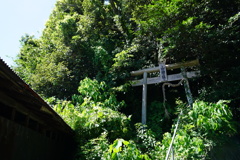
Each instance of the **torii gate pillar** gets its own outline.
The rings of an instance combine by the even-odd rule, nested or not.
[[[143,75],[143,84],[142,99],[142,124],[146,124],[147,114],[147,72],[144,72]]]

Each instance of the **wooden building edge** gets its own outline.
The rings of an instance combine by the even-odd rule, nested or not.
[[[52,108],[33,90],[0,58],[0,160],[30,160],[34,159],[36,160],[71,159],[72,154],[74,147],[74,132]]]

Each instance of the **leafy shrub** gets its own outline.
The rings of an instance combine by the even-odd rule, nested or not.
[[[107,139],[107,132],[103,132],[99,137],[89,140],[85,145],[81,146],[82,152],[77,156],[83,158],[83,155],[86,160],[98,159],[102,159],[102,158],[107,151],[108,153],[110,143],[109,142]]]
[[[106,139],[112,141],[116,139],[116,138],[125,137],[125,138],[129,137],[130,127],[130,118],[116,111],[111,110],[113,109],[101,107],[94,103],[88,102],[82,104],[83,106],[74,106],[71,102],[63,101],[62,104],[57,104],[54,109],[59,113],[62,117],[75,131],[76,135],[76,139],[79,145],[79,149],[78,154],[79,155],[86,157],[90,156],[92,153],[86,156],[85,154],[91,151],[85,152],[81,146],[82,146],[88,143],[88,147],[90,141],[94,142],[97,140],[90,140],[96,138],[100,136],[104,132],[108,133]],[[85,106],[87,104],[91,104],[91,106]],[[101,143],[97,145],[102,145]]]
[[[138,124],[134,125],[136,126],[137,132],[137,143],[139,147],[143,152],[148,153],[150,152],[156,147],[157,141],[155,137],[155,133],[150,129],[147,129],[148,126],[146,125]]]
[[[113,140],[120,137],[124,137],[128,134],[130,118],[119,112],[115,111],[112,110],[108,108],[104,108],[95,104],[91,104],[91,108],[87,107],[82,110],[82,112],[78,113],[78,118],[74,126],[75,130],[79,136],[80,138],[84,140],[82,137],[86,137],[88,139],[94,138],[99,136],[102,132],[107,131],[108,133],[108,139]]]
[[[150,160],[147,154],[142,154],[140,150],[136,147],[138,146],[132,141],[133,140],[127,141],[123,139],[116,139],[109,147],[109,148],[108,152],[105,153],[103,158],[102,159],[110,160],[108,159],[116,160]]]
[[[128,117],[121,113],[115,110],[120,106],[122,106],[124,102],[120,103],[116,100],[116,97],[106,90],[106,86],[104,82],[99,83],[95,80],[92,80],[87,78],[80,82],[79,91],[82,95],[75,95],[74,100],[75,100],[74,104],[70,101],[57,101],[57,103],[54,107],[55,111],[59,113],[62,117],[71,127],[75,131],[76,135],[76,141],[80,144],[78,154],[85,158],[91,155],[84,155],[89,153],[90,151],[85,150],[82,146],[88,145],[88,149],[91,142],[97,141],[93,139],[100,137],[102,133],[107,133],[105,138],[112,142],[118,138],[128,138],[130,134],[130,116]],[[113,107],[116,105],[118,107]],[[102,140],[103,138],[99,138]]]
[[[80,82],[80,86],[78,88],[80,95],[74,95],[73,98],[74,101],[79,103],[83,102],[83,99],[88,99],[87,101],[98,103],[99,106],[107,107],[113,109],[113,110],[117,110],[124,106],[125,105],[124,101],[118,102],[115,93],[114,94],[113,90],[109,89],[104,81],[103,82],[99,82],[96,80],[92,80],[88,78],[86,78]]]
[[[232,118],[232,114],[225,101],[220,101],[216,103],[209,103],[201,101],[198,101],[193,104],[193,108],[184,108],[183,114],[181,118],[181,122],[174,141],[174,145],[175,159],[206,159],[210,150],[217,145],[221,145],[227,139],[236,132]],[[164,159],[171,142],[172,136],[170,133],[165,133],[163,138],[162,145],[156,145],[154,152],[150,155],[156,159]],[[181,104],[178,109],[182,108]],[[174,130],[175,126],[171,129]]]

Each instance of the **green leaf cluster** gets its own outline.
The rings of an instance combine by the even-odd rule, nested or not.
[[[173,143],[174,149],[175,159],[207,159],[211,157],[210,151],[216,146],[220,146],[227,142],[230,137],[236,133],[236,127],[232,119],[232,114],[228,106],[225,101],[220,101],[216,103],[208,103],[201,101],[196,101],[193,105],[193,109],[184,107],[184,108],[180,105],[178,109],[182,109],[184,110],[176,136]],[[164,159],[166,153],[169,148],[172,138],[172,134],[168,133],[165,133],[162,141],[161,145],[156,145],[156,147],[152,154],[155,159]],[[172,133],[175,128],[175,125],[172,126]]]
[[[120,137],[124,138],[128,138],[131,133],[130,124],[130,116],[127,116],[117,111],[120,107],[124,105],[124,102],[118,102],[114,94],[110,92],[106,89],[107,87],[103,81],[99,83],[95,80],[87,78],[80,82],[79,91],[79,95],[73,95],[73,101],[59,100],[53,99],[55,98],[50,98],[48,101],[54,104],[54,109],[68,124],[75,132],[76,136],[76,140],[79,146],[78,156],[85,157],[88,152],[86,147],[81,147],[88,143],[91,139],[95,139],[105,133],[108,136],[104,137],[110,142]]]

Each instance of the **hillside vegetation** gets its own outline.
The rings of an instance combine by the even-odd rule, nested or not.
[[[180,123],[174,143],[175,159],[224,159],[229,151],[225,146],[231,144],[231,150],[228,159],[240,159],[233,152],[239,152],[240,148],[237,144],[239,140],[233,142],[233,139],[238,139],[240,92],[240,1],[236,0],[229,1],[205,0],[111,0],[107,2],[99,0],[58,0],[47,22],[40,38],[36,38],[31,35],[24,35],[20,41],[22,45],[16,61],[15,71],[38,93],[43,96],[75,131],[77,145],[75,159],[159,159],[165,159],[166,154],[174,131],[179,113],[183,111]],[[157,66],[160,62],[164,61],[168,64],[189,61],[189,60],[199,59],[200,63],[201,77],[189,81],[191,90],[195,101],[192,108],[188,107],[185,93],[183,87],[171,88],[166,89],[167,102],[166,106],[170,116],[166,116],[163,105],[162,84],[148,85],[148,101],[147,122],[146,126],[139,123],[141,119],[141,105],[142,87],[131,87],[130,81],[135,78],[130,76],[131,71]],[[148,76],[157,76],[155,73]]]

